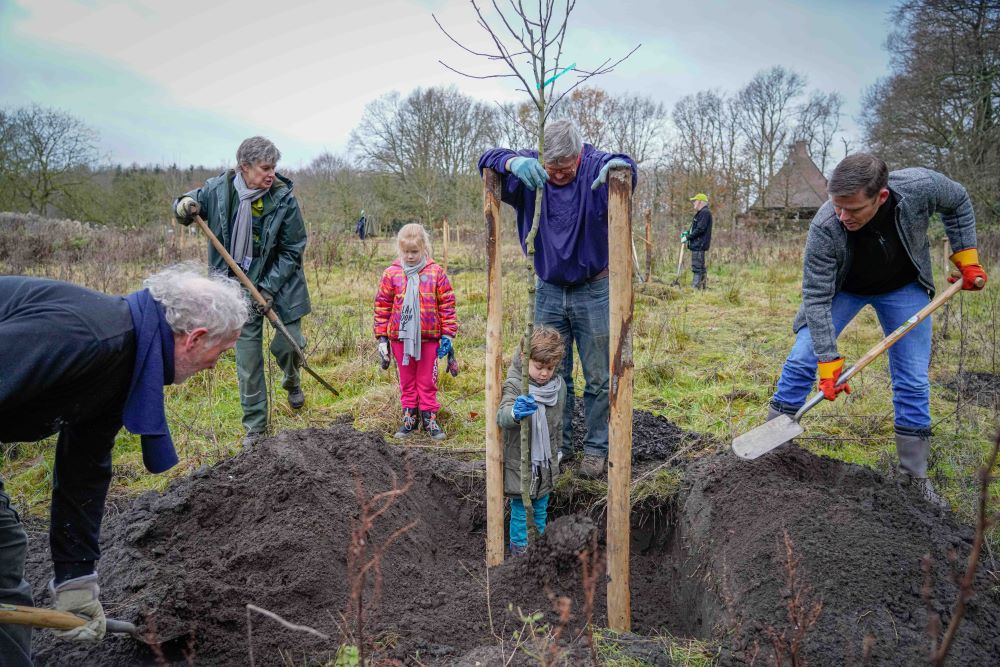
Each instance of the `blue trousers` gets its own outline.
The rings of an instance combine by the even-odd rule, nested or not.
[[[609,345],[609,281],[607,277],[595,281],[571,286],[561,286],[537,280],[535,323],[551,326],[561,334],[566,346],[561,373],[567,389],[562,446],[563,455],[570,459],[574,454],[572,421],[575,399],[573,381],[573,343],[576,341],[586,385],[583,394],[586,428],[586,434],[583,442],[585,455],[607,458],[608,448],[609,401],[608,394],[610,372]]]
[[[511,498],[511,515],[509,528],[510,542],[518,546],[528,546],[528,535],[526,511],[521,498],[516,496]],[[534,511],[534,521],[539,534],[544,534],[547,521],[547,510],[549,499],[549,494],[531,501]]]
[[[928,366],[930,359],[932,324],[930,316],[896,342],[887,352],[892,383],[895,426],[907,429],[926,430],[930,425]],[[894,291],[875,295],[858,295],[839,291],[833,298],[831,307],[834,330],[838,335],[865,305],[872,305],[886,336],[901,325],[929,302],[928,292],[916,281]],[[805,403],[816,382],[817,376],[817,361],[808,327],[799,330],[795,342],[783,368],[772,403],[781,412],[794,412]]]

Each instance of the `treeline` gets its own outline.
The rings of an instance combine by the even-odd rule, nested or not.
[[[979,218],[986,225],[1000,216],[1000,9],[992,0],[905,0],[897,7],[887,48],[892,56],[890,74],[865,93],[861,121],[865,136],[854,143],[842,134],[843,98],[837,91],[810,90],[806,77],[782,65],[761,71],[737,91],[706,89],[683,97],[671,108],[640,94],[613,95],[595,86],[573,90],[552,113],[575,120],[587,141],[606,151],[629,153],[640,165],[641,175],[635,210],[652,209],[656,223],[685,221],[690,214],[689,197],[696,192],[708,192],[718,221],[725,225],[753,204],[780,167],[792,142],[804,141],[813,160],[826,174],[844,154],[868,147],[885,157],[891,168],[927,165],[965,184],[973,196]],[[476,158],[489,147],[529,148],[535,146],[535,111],[526,104],[497,105],[464,95],[456,87],[436,87],[386,95],[368,104],[344,154],[320,154],[306,167],[291,173],[309,225],[349,231],[363,208],[378,233],[407,222],[477,224],[481,215],[481,187],[476,169]],[[35,106],[0,110],[0,210],[28,211],[114,225],[142,226],[166,219],[170,200],[220,169],[164,167],[109,167],[99,165],[95,134],[78,120],[58,111]]]

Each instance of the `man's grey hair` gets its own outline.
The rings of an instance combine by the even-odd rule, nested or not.
[[[150,291],[154,299],[164,307],[168,324],[174,333],[185,333],[200,328],[206,328],[208,342],[215,342],[227,338],[242,327],[249,317],[249,304],[247,296],[238,282],[221,274],[211,274],[207,276],[191,262],[168,267],[148,277],[142,285]]]
[[[861,191],[868,197],[875,197],[888,183],[888,169],[886,163],[880,158],[874,155],[866,153],[856,153],[846,157],[835,167],[828,183],[827,191],[830,196],[851,196]]]
[[[546,125],[543,149],[545,162],[554,161],[569,157],[575,157],[581,153],[583,146],[583,141],[578,129],[572,121],[567,119],[558,119]]]
[[[243,141],[238,148],[236,155],[238,166],[247,165],[254,166],[261,163],[275,165],[280,160],[281,154],[277,148],[271,141],[264,137],[260,136],[254,136]]]

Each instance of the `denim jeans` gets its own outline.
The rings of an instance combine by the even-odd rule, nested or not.
[[[610,370],[609,347],[609,280],[605,277],[596,281],[570,286],[561,286],[537,280],[535,323],[551,326],[561,334],[566,345],[561,373],[567,389],[562,447],[564,456],[573,457],[573,428],[572,424],[575,397],[572,377],[573,369],[573,343],[576,342],[585,379],[584,402],[586,433],[584,440],[584,454],[606,459],[608,454],[608,431],[609,409],[608,394]]]
[[[511,516],[509,530],[510,542],[518,546],[526,546],[528,542],[527,520],[526,511],[521,498],[516,496],[511,498]],[[539,534],[544,534],[547,521],[547,510],[549,498],[549,493],[532,501],[534,512],[534,521]]]
[[[930,359],[932,324],[930,316],[896,342],[887,352],[892,383],[895,425],[907,429],[927,429],[930,425],[928,368]],[[928,293],[917,281],[893,291],[875,295],[858,295],[840,291],[833,297],[831,308],[834,328],[837,336],[865,305],[872,305],[886,336],[929,303]],[[793,412],[804,404],[813,388],[817,378],[817,361],[808,327],[804,327],[798,332],[796,340],[783,368],[772,403],[775,408],[783,412]]]
[[[0,480],[0,603],[33,606],[31,587],[24,578],[24,569],[27,546],[27,536],[17,513],[10,505],[10,499],[5,493],[2,480]],[[0,665],[15,667],[31,667],[32,663],[30,657],[31,627],[24,625],[0,624]]]
[[[241,404],[243,411],[243,424],[248,432],[266,432],[268,412],[267,393],[262,346],[263,333],[262,331],[264,316],[254,313],[243,326],[235,347]],[[270,350],[284,373],[283,388],[289,390],[300,386],[299,358],[283,333],[273,328]],[[285,323],[286,328],[301,348],[305,345],[301,330],[301,320]]]

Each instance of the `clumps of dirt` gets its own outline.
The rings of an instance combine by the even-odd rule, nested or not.
[[[942,384],[965,401],[972,402],[980,406],[1000,409],[1000,374],[983,371],[965,371],[960,374],[956,374]]]
[[[689,445],[708,444],[709,438],[703,434],[685,431],[665,418],[642,410],[634,410],[633,415],[633,435],[632,456],[633,464],[663,461],[680,449]],[[573,416],[573,441],[575,451],[582,451],[586,430],[586,426],[583,402],[582,398],[576,397]]]
[[[795,592],[789,589],[785,530],[793,547],[804,604],[821,603],[819,619],[807,633],[800,656],[812,664],[861,664],[866,635],[872,635],[871,664],[909,665],[926,663],[931,640],[927,632],[928,610],[920,591],[924,580],[920,560],[929,553],[932,563],[933,594],[930,603],[946,625],[957,591],[954,574],[963,568],[973,538],[972,530],[925,501],[914,488],[903,487],[869,469],[810,454],[790,444],[754,461],[742,461],[729,454],[696,461],[687,472],[688,486],[682,492],[675,528],[688,546],[688,563],[681,566],[681,579],[702,581],[700,591],[678,586],[678,595],[691,594],[704,621],[702,636],[729,634],[722,664],[753,658],[769,664],[772,660],[771,631],[780,633],[789,628],[787,607]],[[967,612],[951,654],[959,665],[1000,664],[1000,597],[986,574],[981,571],[975,586],[978,593]]]

